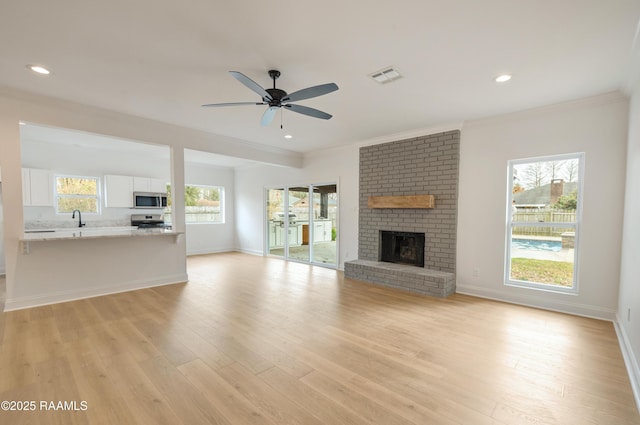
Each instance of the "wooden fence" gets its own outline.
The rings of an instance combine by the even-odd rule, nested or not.
[[[526,226],[527,223],[575,223],[576,219],[576,210],[546,209],[518,209],[513,218],[513,234],[519,235],[554,236],[559,237],[563,232],[573,231],[573,227],[562,227],[556,226],[552,227]],[[522,223],[525,225],[518,225]]]
[[[185,219],[186,223],[217,222],[222,222],[222,214],[219,206],[185,206]],[[170,223],[172,222],[172,212],[165,210],[164,217],[165,222]]]

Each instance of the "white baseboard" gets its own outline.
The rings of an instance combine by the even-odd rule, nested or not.
[[[177,274],[151,280],[143,280],[133,281],[117,285],[51,293],[43,295],[6,299],[4,311],[11,311],[40,306],[83,299],[129,291],[172,284],[187,282],[188,278],[187,274]]]
[[[264,255],[263,251],[259,250],[255,250],[239,249],[234,249],[233,251],[249,254],[254,255],[260,256],[264,256]]]
[[[206,250],[187,251],[186,255],[189,256],[196,255],[217,254],[217,253],[232,252],[236,251],[235,248],[222,248],[224,249]]]
[[[187,256],[191,256],[202,255],[222,253],[234,252],[238,252],[252,255],[263,256],[262,251],[252,250],[248,250],[233,248],[227,248],[229,249],[211,250],[193,251],[187,252]]]
[[[624,361],[626,366],[638,411],[640,412],[640,365],[637,358],[634,353],[626,333],[625,328],[621,325],[622,321],[617,314],[614,326],[619,342]]]
[[[489,289],[456,284],[456,292],[463,294],[521,305],[531,307],[586,317],[614,322],[616,317],[616,312],[612,310],[590,305],[565,302],[554,300],[548,300],[542,301],[538,298],[530,297],[519,295],[512,295]]]

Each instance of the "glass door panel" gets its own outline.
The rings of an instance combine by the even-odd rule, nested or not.
[[[312,222],[311,229],[312,251],[312,262],[335,265],[337,261],[337,186],[334,184],[330,185],[324,185],[312,186]]]
[[[309,187],[295,187],[288,189],[289,214],[288,229],[288,258],[306,262],[309,262]]]
[[[285,189],[267,189],[267,244],[269,255],[285,256],[285,240],[284,236],[286,231],[285,204]]]

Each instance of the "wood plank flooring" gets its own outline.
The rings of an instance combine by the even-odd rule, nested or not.
[[[441,300],[344,279],[342,272],[237,253],[226,253],[188,258],[189,283],[161,287],[0,314],[0,400],[37,402],[34,411],[0,411],[0,424],[207,424],[230,425],[259,424],[278,425],[364,424],[441,425],[639,425],[640,421],[612,323],[457,295]],[[76,402],[77,410],[41,410],[40,402]]]

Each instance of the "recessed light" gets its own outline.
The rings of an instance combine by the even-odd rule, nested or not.
[[[512,78],[511,75],[507,74],[504,74],[497,76],[495,79],[496,82],[504,82],[508,81]]]
[[[41,66],[35,65],[27,65],[27,68],[32,71],[40,74],[47,75],[51,73],[50,70],[47,69]]]
[[[283,137],[287,139],[291,139],[294,137],[290,134],[287,134]]]

